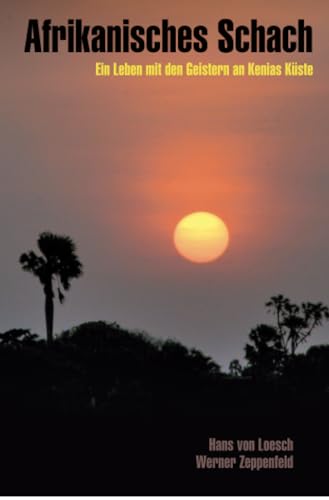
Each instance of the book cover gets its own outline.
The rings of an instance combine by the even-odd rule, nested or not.
[[[0,493],[26,495],[328,495],[327,464],[329,408],[328,189],[328,5],[323,0],[253,1],[96,0],[92,1],[16,0],[1,2],[1,261],[0,328],[1,474]]]

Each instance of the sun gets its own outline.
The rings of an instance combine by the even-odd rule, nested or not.
[[[229,240],[229,234],[226,224],[217,216],[208,212],[194,212],[182,218],[175,227],[174,234],[174,244],[179,254],[186,259],[194,263],[209,263],[219,258],[224,253],[228,246]]]

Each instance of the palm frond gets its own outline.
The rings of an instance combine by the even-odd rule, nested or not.
[[[45,230],[40,234],[37,241],[38,247],[42,255],[40,256],[31,251],[21,255],[20,260],[23,270],[30,272],[39,277],[42,284],[49,283],[55,276],[58,280],[58,285],[65,291],[69,290],[71,280],[82,275],[83,266],[76,254],[76,247],[72,239],[67,236],[57,235]],[[58,287],[58,298],[61,303],[64,299],[64,293]]]
[[[40,278],[45,267],[46,263],[44,258],[36,255],[33,251],[29,251],[31,252],[24,253],[21,255],[19,261],[22,266],[22,269],[27,272],[30,272]]]
[[[75,253],[76,249],[75,243],[73,241],[69,236],[59,235],[54,234],[48,231],[40,233],[37,243],[40,250],[44,256],[48,259],[54,257],[61,259],[68,255]]]
[[[63,293],[59,287],[57,289],[58,295],[58,299],[61,305],[62,303],[63,305],[63,303],[65,299],[65,297]]]

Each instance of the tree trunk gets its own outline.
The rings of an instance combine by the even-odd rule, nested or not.
[[[49,282],[45,288],[45,310],[46,324],[47,338],[47,342],[48,346],[52,345],[53,339],[53,326],[54,312],[53,293],[51,281]]]

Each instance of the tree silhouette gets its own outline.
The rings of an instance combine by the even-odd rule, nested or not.
[[[247,344],[245,348],[245,355],[248,362],[248,367],[252,374],[256,377],[264,378],[270,376],[278,375],[281,373],[285,359],[286,351],[282,344],[281,337],[276,328],[264,324],[262,324],[251,330],[249,337],[251,344]]]
[[[76,248],[73,241],[70,237],[53,234],[49,232],[44,232],[39,235],[37,242],[41,255],[38,255],[31,251],[21,254],[20,261],[23,270],[31,273],[37,277],[42,285],[45,295],[45,310],[47,337],[48,346],[52,343],[53,339],[54,296],[54,281],[56,284],[59,302],[63,304],[64,298],[64,291],[69,291],[71,279],[80,277],[82,273],[82,265],[76,254]]]
[[[0,334],[0,347],[10,347],[16,349],[20,348],[23,346],[32,345],[38,340],[38,335],[32,333],[27,329],[12,329]]]
[[[289,345],[291,357],[295,355],[297,347],[309,337],[316,326],[320,326],[324,321],[329,319],[329,308],[321,303],[313,303],[309,302],[303,303],[300,306],[293,303],[287,298],[282,295],[272,296],[266,304],[267,308],[272,311],[276,318],[277,325],[277,329],[280,335],[283,347],[288,350]]]
[[[242,375],[243,370],[239,360],[238,359],[234,359],[230,362],[229,367],[229,374],[233,377],[238,377]]]

